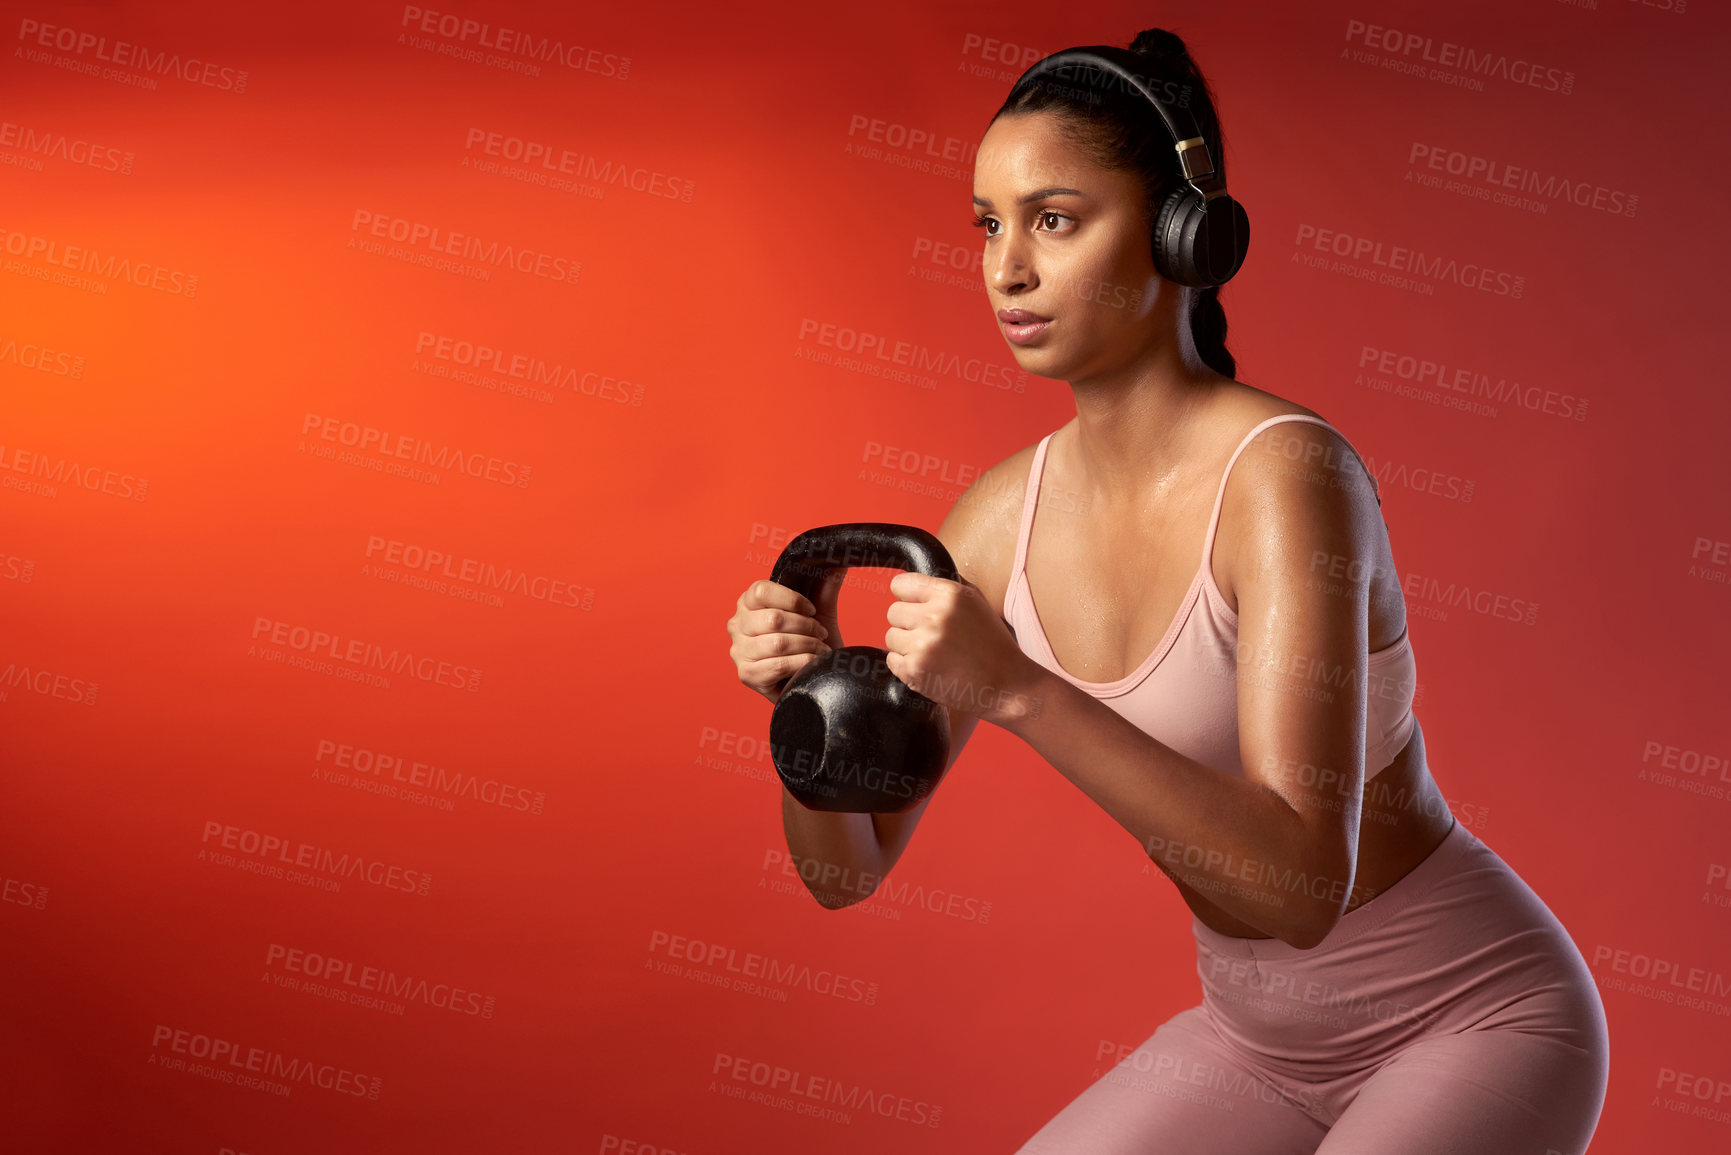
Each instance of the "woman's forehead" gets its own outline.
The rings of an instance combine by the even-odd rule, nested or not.
[[[1054,127],[1051,117],[1021,117],[1001,118],[991,126],[975,155],[976,191],[983,191],[985,185],[1002,186],[1001,190],[1017,195],[1034,189],[1051,186],[1067,186],[1085,190],[1091,185],[1098,186],[1104,173],[1082,149]],[[1028,123],[1037,120],[1044,124]]]

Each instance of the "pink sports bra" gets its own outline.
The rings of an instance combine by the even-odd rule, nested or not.
[[[1027,550],[1050,434],[1041,440],[1033,458],[1003,615],[1015,631],[1020,649],[1046,668],[1101,700],[1144,732],[1203,764],[1243,778],[1238,737],[1236,664],[1238,620],[1212,577],[1210,561],[1227,479],[1233,465],[1254,436],[1269,425],[1286,420],[1307,420],[1333,428],[1325,421],[1306,414],[1281,414],[1257,424],[1237,446],[1222,476],[1202,550],[1201,565],[1164,637],[1138,668],[1116,682],[1089,682],[1070,675],[1058,662],[1040,622],[1025,571]],[[1395,643],[1368,655],[1366,780],[1391,764],[1410,736],[1415,721],[1411,708],[1417,672],[1407,629]]]

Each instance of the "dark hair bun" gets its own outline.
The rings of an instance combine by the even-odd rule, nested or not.
[[[1173,32],[1159,28],[1152,28],[1140,32],[1129,46],[1130,51],[1157,61],[1184,61],[1188,59],[1187,47],[1181,38]]]

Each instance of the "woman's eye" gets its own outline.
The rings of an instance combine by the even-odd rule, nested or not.
[[[1038,214],[1036,219],[1044,225],[1047,231],[1056,231],[1056,224],[1051,222],[1070,220],[1067,216],[1054,210],[1045,210]],[[987,217],[976,214],[971,219],[972,226],[987,229],[986,236],[991,237],[998,235],[997,231],[991,227],[999,223],[993,218]]]

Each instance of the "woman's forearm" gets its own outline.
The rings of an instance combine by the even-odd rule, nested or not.
[[[795,869],[819,904],[829,909],[840,909],[869,898],[883,876],[883,858],[872,813],[816,812],[801,804],[782,784],[783,829]]]
[[[1303,949],[1322,939],[1345,908],[1354,869],[1325,861],[1318,849],[1328,842],[1310,834],[1304,817],[1274,790],[1194,761],[1142,731],[1101,701],[1042,667],[1022,692],[1023,709],[997,723],[1024,740],[1135,837],[1151,861],[1243,922]]]

